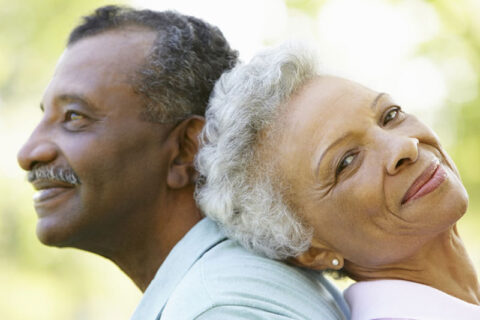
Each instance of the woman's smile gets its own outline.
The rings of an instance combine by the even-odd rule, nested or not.
[[[435,160],[431,165],[427,167],[419,177],[415,180],[407,191],[402,201],[402,206],[429,193],[434,191],[438,187],[447,179],[447,175],[445,170],[438,160]]]

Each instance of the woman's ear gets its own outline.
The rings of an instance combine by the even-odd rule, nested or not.
[[[293,263],[300,266],[315,270],[324,270],[328,269],[333,270],[339,270],[343,267],[344,263],[343,256],[318,241],[313,240],[308,250],[300,255],[291,259]]]
[[[167,177],[167,185],[173,189],[179,189],[194,183],[197,174],[194,165],[194,160],[199,148],[199,135],[204,125],[205,121],[203,117],[199,116],[192,116],[179,123],[172,132],[175,143]]]

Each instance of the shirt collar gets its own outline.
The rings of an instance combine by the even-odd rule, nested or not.
[[[160,267],[152,281],[145,292],[140,303],[132,316],[131,320],[143,320],[156,319],[163,309],[169,297],[175,288],[195,262],[203,256],[203,254],[220,242],[224,241],[226,237],[212,220],[205,218],[198,223],[176,244]]]
[[[429,286],[413,282],[401,280],[377,280],[375,281],[364,281],[356,283],[349,287],[344,293],[345,298],[350,306],[352,316],[352,320],[359,319],[399,318],[408,319],[419,319],[423,320],[430,319],[440,320],[445,319],[456,319],[460,320],[473,319],[480,319],[480,306],[468,303],[462,300],[447,294],[444,292]]]

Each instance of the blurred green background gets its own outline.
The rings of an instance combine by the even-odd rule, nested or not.
[[[304,0],[226,1],[133,1],[118,2],[160,10],[171,8],[201,17],[219,26],[245,60],[263,46],[276,43],[288,38],[306,38],[317,43],[323,56],[323,63],[331,69],[379,90],[387,91],[434,127],[459,169],[470,196],[470,205],[467,214],[459,223],[460,230],[476,267],[480,271],[480,100],[479,94],[480,45],[480,0],[335,0],[313,1]],[[0,0],[0,292],[0,319],[12,320],[101,319],[128,319],[142,295],[131,282],[116,266],[105,259],[73,249],[59,249],[42,246],[35,237],[36,218],[31,199],[33,191],[16,163],[16,153],[40,118],[39,101],[62,51],[69,31],[78,23],[79,17],[108,2],[95,0],[70,1],[50,0]]]

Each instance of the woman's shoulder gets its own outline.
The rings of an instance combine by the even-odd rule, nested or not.
[[[426,320],[433,319],[437,320],[448,319],[480,319],[480,306],[471,304],[452,296],[432,287],[422,284],[409,281],[399,280],[376,280],[372,281],[361,281],[354,284],[344,291],[344,296],[351,309],[352,315],[352,320],[367,319],[405,319]]]

